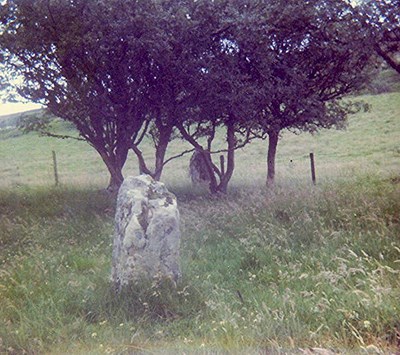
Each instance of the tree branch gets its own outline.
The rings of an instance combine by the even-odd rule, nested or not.
[[[134,144],[132,144],[131,147],[134,152],[138,158],[139,164],[140,173],[144,173],[148,175],[153,176],[153,174],[147,167],[142,151]]]
[[[398,63],[387,53],[381,48],[379,44],[375,44],[375,49],[379,56],[381,56],[396,72],[400,74],[400,63]]]
[[[139,145],[141,143],[145,136],[148,130],[148,128],[150,124],[151,120],[146,120],[145,126],[144,126],[143,130],[140,135],[136,142],[135,142],[132,144],[136,146]]]
[[[54,134],[49,132],[43,131],[38,131],[38,132],[40,135],[50,137],[62,139],[71,139],[79,141],[83,141],[87,142],[87,139],[81,138],[82,137],[77,137],[66,135],[62,135]]]
[[[179,154],[173,156],[169,158],[164,161],[163,166],[164,166],[171,161],[175,159],[183,156],[189,153],[191,153],[195,151],[196,150],[194,147],[193,149],[187,150],[184,151]]]

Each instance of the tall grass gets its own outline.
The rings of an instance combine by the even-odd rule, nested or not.
[[[314,188],[296,185],[280,187],[273,193],[257,188],[235,188],[227,198],[216,199],[182,189],[176,189],[182,217],[181,261],[184,278],[179,286],[149,282],[133,286],[121,295],[115,295],[109,282],[114,205],[107,196],[92,190],[24,188],[17,193],[1,192],[0,197],[0,323],[0,352],[21,353],[116,353],[148,351],[210,352],[237,351],[256,352],[264,350],[282,352],[311,347],[333,348],[339,351],[395,351],[400,323],[400,235],[399,218],[400,212],[399,185],[394,181],[377,177],[364,178],[347,183],[333,183]]]

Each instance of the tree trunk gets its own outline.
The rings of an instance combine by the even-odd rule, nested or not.
[[[220,192],[226,194],[227,192],[228,184],[233,174],[234,169],[235,165],[234,163],[235,153],[235,134],[233,125],[227,124],[227,141],[228,145],[227,158],[227,167],[225,172],[221,170],[221,179],[218,189]]]
[[[400,63],[397,61],[396,60],[394,55],[391,56],[389,52],[385,51],[379,44],[375,44],[375,49],[378,55],[382,57],[386,62],[388,64],[396,71],[400,74]]]
[[[203,156],[205,160],[210,179],[209,185],[209,189],[211,194],[217,194],[219,191],[219,186],[216,175],[214,170],[215,166],[212,160],[211,152],[207,151],[203,151]]]
[[[279,131],[269,131],[268,134],[269,139],[268,143],[267,164],[267,181],[266,183],[269,188],[273,187],[275,182],[275,162],[277,146],[279,138]]]
[[[207,171],[209,179],[209,189],[211,194],[217,194],[219,191],[219,185],[215,172],[214,167],[215,169],[214,162],[213,164],[211,153],[207,150],[203,150],[205,149],[201,148],[200,153],[203,160],[204,161],[204,165]]]
[[[127,158],[128,152],[128,147],[119,147],[116,151],[109,154],[103,151],[99,152],[110,174],[110,178],[108,186],[107,191],[113,194],[117,193],[124,179],[122,172],[124,166]]]
[[[155,167],[153,177],[156,181],[159,181],[163,172],[165,157],[168,145],[170,141],[172,133],[172,126],[166,126],[168,127],[163,127],[163,129],[159,129],[160,132],[160,136],[159,141],[156,147],[155,156]]]
[[[142,151],[139,149],[137,145],[133,144],[132,144],[131,148],[137,157],[139,166],[139,174],[146,174],[152,176],[152,173],[148,168],[144,158],[143,155]]]
[[[171,138],[172,131],[172,127],[168,126],[163,128],[158,128],[160,135],[159,142],[155,146],[155,159],[154,168],[152,171],[147,165],[145,159],[142,152],[137,145],[133,144],[131,146],[132,150],[136,155],[138,159],[139,165],[139,170],[140,174],[146,174],[150,176],[157,181],[159,181],[161,177],[163,171],[165,159],[167,148]]]
[[[110,174],[110,178],[109,183],[107,189],[107,191],[111,193],[112,194],[116,194],[118,191],[120,187],[123,182],[124,178],[122,174],[122,167],[121,169],[112,171],[109,168]]]

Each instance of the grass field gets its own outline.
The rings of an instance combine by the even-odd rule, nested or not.
[[[107,185],[107,173],[97,155],[86,144],[21,134],[14,130],[0,130],[1,181],[0,187],[0,353],[100,354],[105,353],[267,353],[302,353],[302,349],[323,348],[343,353],[396,353],[400,326],[400,93],[362,97],[372,105],[372,111],[351,116],[347,130],[322,132],[312,136],[285,133],[278,148],[276,190],[271,192],[264,189],[266,142],[255,142],[237,153],[237,167],[228,196],[217,199],[191,187],[187,174],[188,157],[172,162],[162,179],[177,196],[182,218],[182,239],[181,248],[183,280],[179,286],[145,284],[134,287],[118,297],[113,294],[109,284],[114,203],[101,189]],[[318,184],[314,188],[310,181],[308,154],[312,151],[316,154]],[[57,151],[61,186],[54,188],[51,150]],[[126,174],[136,174],[136,161],[132,156],[127,165]],[[182,148],[181,141],[171,144],[171,154]]]

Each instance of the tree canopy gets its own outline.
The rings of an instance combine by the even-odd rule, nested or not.
[[[267,134],[269,139],[268,160],[268,183],[273,184],[275,169],[274,165],[276,149],[280,132],[284,129],[295,131],[314,131],[318,129],[343,126],[346,116],[358,107],[340,100],[346,95],[359,89],[367,79],[364,71],[370,63],[371,55],[371,46],[361,22],[351,16],[351,8],[342,1],[328,1],[314,0],[302,2],[293,2],[288,5],[286,1],[260,2],[250,4],[243,11],[243,20],[235,29],[235,36],[241,56],[245,58],[245,68],[252,82],[256,84],[255,93],[256,113],[255,126],[263,135]]]
[[[137,154],[140,170],[159,179],[165,164],[168,144],[173,137],[185,139],[204,156],[210,179],[211,192],[225,191],[234,169],[234,151],[256,137],[269,138],[268,163],[268,182],[273,183],[275,154],[280,132],[284,129],[307,131],[341,125],[353,107],[340,99],[361,87],[365,79],[364,70],[370,63],[372,42],[366,32],[365,21],[353,15],[352,8],[342,0],[310,0],[302,2],[275,0],[150,0],[146,1],[134,0],[71,0],[6,0],[1,6],[0,49],[2,62],[10,73],[24,79],[18,88],[22,97],[46,106],[51,113],[74,124],[82,137],[98,151],[110,173],[110,189],[117,189],[123,179],[122,170],[130,148]],[[217,130],[225,130],[227,165],[225,170],[213,161],[213,142]],[[151,169],[143,157],[140,144],[146,134],[152,136],[155,146],[155,166]]]
[[[121,171],[132,143],[140,138],[140,133],[145,121],[145,110],[148,84],[146,78],[150,69],[149,57],[155,55],[159,41],[153,17],[149,16],[153,11],[151,3],[144,3],[139,6],[134,2],[129,3],[117,0],[89,2],[81,0],[71,1],[32,1],[17,0],[6,2],[2,7],[1,45],[3,60],[14,75],[20,76],[23,80],[18,89],[20,95],[34,102],[43,104],[53,114],[74,124],[83,138],[99,152],[111,175],[110,188],[115,189],[123,180]]]

